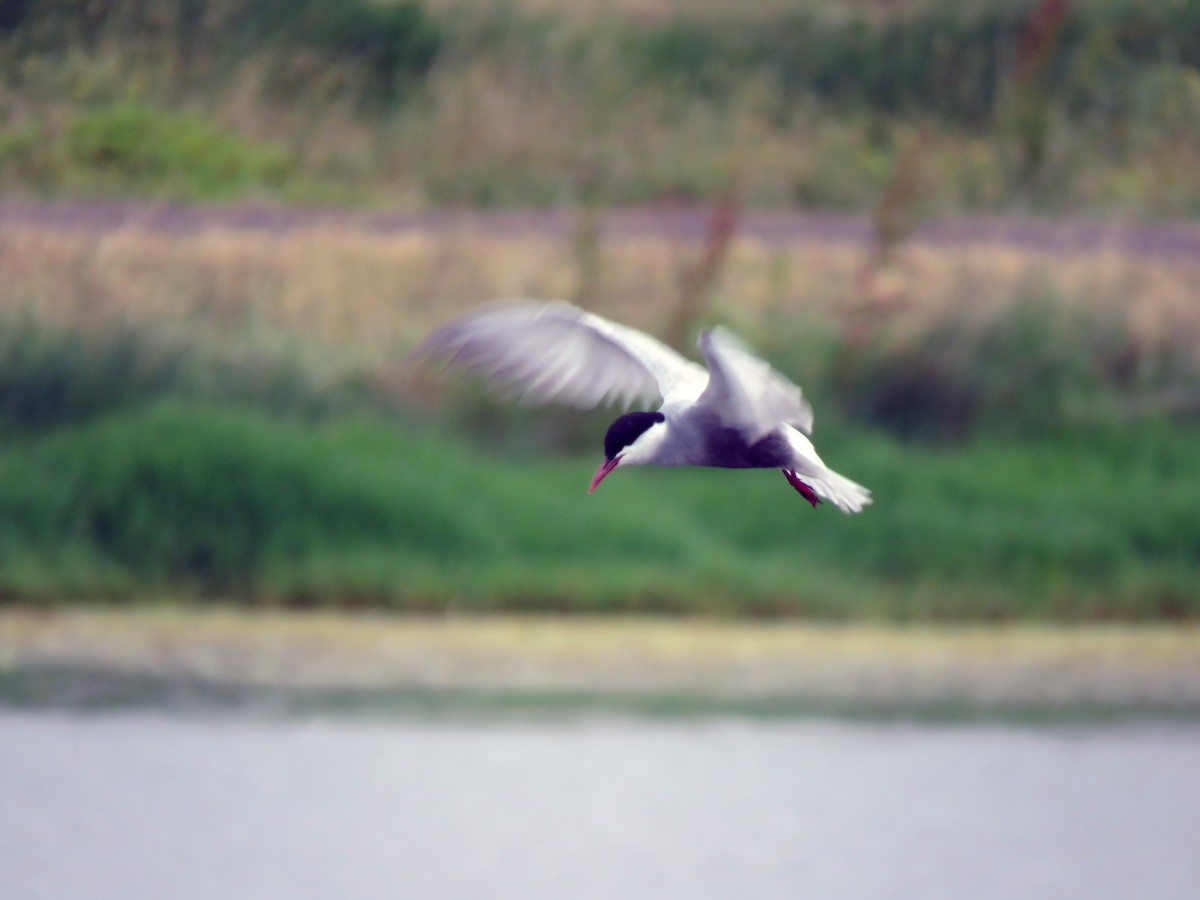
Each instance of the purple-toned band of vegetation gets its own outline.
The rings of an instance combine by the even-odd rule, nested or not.
[[[455,232],[544,235],[567,234],[574,228],[579,213],[568,209],[472,211],[376,212],[314,207],[288,207],[264,205],[196,205],[116,200],[108,201],[0,202],[0,227],[31,226],[78,230],[103,230],[132,227],[161,232],[182,233],[215,228],[281,233],[308,227],[346,227],[382,233],[426,232],[439,233]],[[978,216],[929,221],[915,228],[911,238],[940,245],[996,244],[1061,253],[1107,249],[1150,256],[1200,258],[1200,223],[1183,222],[1107,221],[1082,219],[1046,220],[1014,216]],[[746,211],[739,219],[739,233],[772,243],[821,242],[867,244],[874,239],[874,224],[869,216],[828,212],[792,213]],[[711,226],[711,210],[701,206],[667,204],[612,210],[603,214],[603,230],[607,235],[628,237],[655,236],[702,240]]]

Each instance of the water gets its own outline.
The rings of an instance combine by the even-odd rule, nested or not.
[[[1051,728],[739,721],[665,722],[607,719],[578,722],[435,723],[173,717],[162,713],[90,715],[0,712],[0,880],[5,898],[187,898],[546,897],[829,898],[1200,897],[1200,729],[1194,725]]]

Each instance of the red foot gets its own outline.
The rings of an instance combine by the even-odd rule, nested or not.
[[[786,469],[782,469],[783,474],[791,486],[798,492],[815,508],[821,501],[811,486],[800,479],[795,472]]]

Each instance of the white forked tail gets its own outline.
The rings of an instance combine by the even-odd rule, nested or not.
[[[846,513],[857,513],[872,502],[871,492],[866,488],[827,467],[816,452],[810,440],[793,428],[785,427],[785,433],[795,453],[793,465],[782,470],[789,483],[811,503],[816,504],[816,498],[828,501]]]
[[[819,497],[830,502],[846,513],[857,513],[872,502],[871,492],[866,488],[830,469],[826,469],[818,476],[802,476],[812,487]]]

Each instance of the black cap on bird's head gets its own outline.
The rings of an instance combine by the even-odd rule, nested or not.
[[[660,412],[639,412],[622,414],[611,424],[605,435],[604,442],[605,458],[595,474],[589,487],[589,493],[595,490],[604,477],[615,468],[621,457],[623,451],[630,446],[650,428],[654,425],[665,421],[665,416]]]

